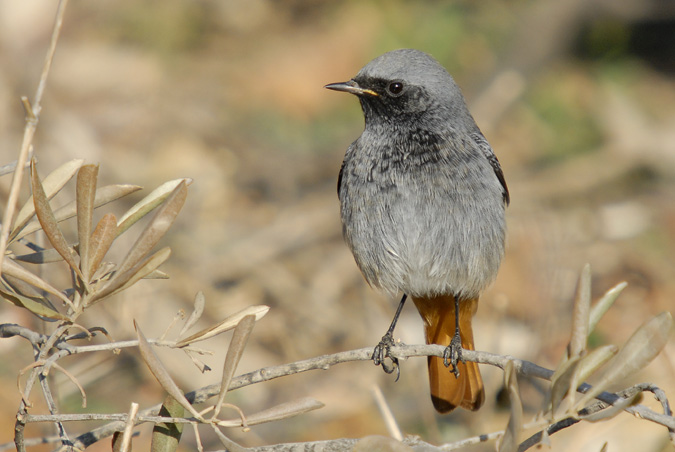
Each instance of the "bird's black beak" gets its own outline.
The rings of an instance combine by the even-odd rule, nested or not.
[[[334,83],[326,85],[325,88],[332,90],[350,93],[359,96],[370,96],[377,97],[378,95],[375,91],[368,89],[361,88],[354,80],[347,81],[349,82]]]

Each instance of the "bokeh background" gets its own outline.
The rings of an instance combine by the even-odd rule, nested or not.
[[[450,2],[272,0],[99,0],[95,2],[70,1],[47,90],[34,147],[42,176],[73,157],[100,164],[100,183],[134,183],[150,189],[169,179],[192,177],[188,202],[164,243],[174,250],[164,269],[172,279],[146,282],[94,309],[81,320],[88,326],[103,325],[118,340],[134,337],[133,318],[150,338],[160,336],[180,308],[189,312],[196,291],[205,291],[207,305],[202,328],[249,305],[266,304],[272,308],[254,331],[239,370],[243,372],[334,352],[375,345],[388,326],[397,300],[389,300],[367,287],[341,237],[335,181],[345,149],[361,132],[363,119],[356,99],[322,89],[326,83],[349,80],[370,59],[393,48],[414,47],[431,53],[451,72],[463,90],[474,116],[500,159],[512,195],[507,252],[498,279],[482,299],[475,322],[477,349],[524,358],[550,368],[558,363],[569,338],[571,307],[578,273],[587,261],[592,267],[594,299],[622,280],[630,284],[592,335],[592,345],[622,344],[641,323],[675,303],[675,2],[653,0],[573,0]],[[488,398],[480,412],[436,416],[428,398],[425,359],[404,361],[399,383],[368,362],[343,364],[329,370],[293,376],[236,391],[227,398],[249,413],[308,394],[326,403],[326,408],[299,418],[257,427],[247,434],[233,429],[232,437],[248,446],[387,433],[373,398],[373,386],[380,386],[402,430],[437,444],[504,429],[509,411],[497,402],[503,372],[483,366]],[[33,97],[50,37],[56,1],[0,0],[0,164],[16,160],[25,122],[20,96]],[[163,399],[162,391],[132,349],[119,355],[94,354],[61,362],[86,385],[90,408],[81,409],[76,389],[66,381],[58,385],[63,412],[126,412],[132,400],[146,407]],[[668,449],[665,429],[623,414],[608,423],[576,426],[552,437],[553,450],[598,451],[606,441],[611,451],[659,451]],[[0,340],[0,443],[11,442],[17,405],[16,372],[33,361],[28,343],[20,339]],[[216,370],[202,375],[181,352],[160,353],[185,392],[218,381],[228,338],[222,335],[206,344],[217,353],[206,361]],[[626,384],[650,380],[675,395],[675,347],[672,340],[663,354]],[[422,324],[416,311],[408,306],[396,334],[405,343],[423,342]],[[541,408],[542,399],[535,386],[521,380],[527,421]],[[9,304],[1,304],[0,319],[40,328],[39,321]],[[150,427],[143,426],[134,447],[146,450]],[[53,435],[52,426],[30,426],[29,435]],[[0,179],[1,203],[4,209],[10,177]],[[115,207],[122,212],[143,195],[137,194]],[[33,391],[34,413],[45,411],[37,391]],[[192,432],[186,432],[182,450],[194,450]],[[115,247],[111,258],[122,255],[133,237]],[[55,203],[75,198],[72,186]],[[85,425],[68,424],[71,434],[85,431]],[[221,448],[204,430],[208,449]],[[107,440],[90,450],[109,450]],[[493,443],[469,450],[493,450]],[[649,396],[643,402],[658,410]],[[55,276],[63,267],[48,267]]]

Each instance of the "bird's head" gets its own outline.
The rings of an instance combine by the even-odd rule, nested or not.
[[[366,125],[382,122],[403,124],[424,118],[426,122],[438,120],[443,121],[454,119],[452,116],[464,115],[467,111],[462,94],[449,73],[431,56],[421,51],[410,49],[402,49],[386,53],[373,60],[360,70],[356,76],[347,82],[328,84],[326,88],[356,95],[360,100],[366,120]]]

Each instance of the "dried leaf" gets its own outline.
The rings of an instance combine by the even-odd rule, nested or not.
[[[49,307],[44,304],[25,296],[8,292],[4,290],[0,290],[0,296],[15,305],[26,309],[34,314],[38,316],[55,320],[69,320],[67,317]]]
[[[97,185],[98,165],[83,165],[78,172],[76,187],[77,225],[79,245],[80,267],[86,281],[88,282],[90,273],[89,257],[90,259],[89,247],[92,230],[94,203]]]
[[[88,261],[89,265],[87,269],[88,278],[95,273],[116,237],[117,225],[116,217],[112,214],[106,214],[99,221],[91,236],[88,254]],[[82,249],[80,249],[80,253],[83,254]]]
[[[73,177],[85,161],[82,159],[76,159],[65,163],[48,175],[44,180],[42,184],[47,199],[50,199],[59,192],[68,181]],[[35,209],[33,196],[30,196],[26,203],[22,207],[16,217],[14,228],[9,236],[11,241],[16,235],[29,221],[35,213]]]
[[[186,354],[192,361],[194,365],[198,368],[201,373],[204,373],[212,370],[209,366],[204,363],[198,358],[194,352],[188,349],[183,349],[183,350]]]
[[[159,279],[163,280],[170,279],[170,276],[166,273],[160,270],[156,269],[149,274],[144,277],[143,279]]]
[[[141,187],[134,185],[110,185],[99,188],[96,192],[96,195],[93,207],[97,208],[141,189]],[[72,218],[77,214],[77,203],[73,201],[56,210],[54,213],[55,219],[59,222]],[[18,234],[12,239],[19,239],[41,229],[41,224],[37,221],[31,222]]]
[[[190,316],[185,323],[178,336],[181,337],[188,330],[198,321],[202,314],[205,306],[205,298],[203,292],[199,291],[196,295],[194,301],[194,308]]]
[[[180,182],[170,195],[140,235],[118,268],[119,274],[122,274],[137,264],[140,260],[144,258],[163,236],[170,227],[181,209],[187,196],[187,187],[184,182]]]
[[[50,293],[56,296],[67,305],[74,308],[71,301],[60,291],[41,278],[25,269],[14,262],[10,259],[2,259],[2,274],[8,275],[23,281],[48,293]]]
[[[120,275],[116,275],[102,288],[94,293],[90,299],[88,305],[92,304],[122,291],[134,284],[139,280],[148,275],[167,260],[171,253],[170,248],[165,247],[138,263],[135,267]]]
[[[219,396],[214,411],[213,417],[217,418],[224,399],[227,392],[248,340],[256,321],[254,315],[247,315],[238,323],[234,331],[233,336],[228,349],[224,363]]]
[[[570,358],[577,356],[581,356],[586,350],[589,327],[590,306],[591,298],[591,280],[590,265],[586,264],[583,269],[578,283],[576,299],[574,305],[572,324],[572,335],[568,349]]]
[[[255,425],[279,420],[288,418],[324,407],[323,403],[310,397],[306,397],[290,402],[286,402],[246,417],[246,421],[247,425]],[[235,427],[242,426],[242,422],[240,418],[220,421],[217,424],[224,427]]]
[[[158,187],[127,211],[119,220],[118,225],[118,234],[121,234],[151,211],[164,202],[167,197],[172,194],[179,185],[184,183],[188,185],[193,181],[190,179],[177,179],[165,183]]]
[[[193,416],[197,419],[203,421],[202,417],[188,401],[170,375],[163,364],[155,353],[134,319],[134,325],[137,332],[139,343],[139,349],[142,357],[145,362],[154,376],[167,393],[171,396]]]
[[[171,452],[176,451],[182,435],[184,424],[180,423],[157,423],[153,429],[151,445],[151,452]],[[184,416],[184,408],[170,395],[165,398],[164,402],[159,411],[159,416],[166,417],[180,418]]]
[[[183,347],[192,343],[208,339],[231,329],[235,327],[241,320],[243,318],[249,315],[254,315],[256,321],[260,320],[269,310],[269,306],[261,305],[257,305],[248,307],[232,315],[215,325],[200,331],[188,337],[177,342],[176,347]]]
[[[604,314],[605,314],[628,284],[623,282],[618,284],[606,292],[603,296],[592,308],[590,313],[589,328],[589,334],[594,330],[597,324]]]
[[[657,356],[666,344],[673,327],[673,318],[669,312],[664,312],[654,317],[637,329],[619,352],[608,362],[606,370],[600,381],[587,392],[578,404],[585,405],[607,388],[646,366]]]
[[[517,374],[512,362],[510,360],[504,369],[505,387],[509,395],[510,407],[510,417],[499,447],[499,452],[516,452],[520,442],[519,440],[522,430],[522,420],[523,412],[517,380]]]
[[[86,393],[83,386],[79,382],[75,376],[73,375],[64,368],[56,363],[52,363],[52,367],[65,375],[79,390],[82,398],[82,402],[81,407],[83,408],[87,408],[87,398]]]
[[[59,228],[50,205],[39,178],[35,165],[34,158],[31,162],[31,185],[33,193],[36,214],[44,232],[51,244],[64,259],[81,280],[85,281],[72,254],[72,250]]]

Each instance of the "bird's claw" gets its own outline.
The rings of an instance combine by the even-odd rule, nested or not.
[[[385,373],[391,374],[396,370],[396,377],[395,381],[399,381],[400,373],[399,359],[390,355],[390,350],[395,344],[392,334],[385,334],[380,342],[376,346],[371,357],[375,365],[381,365]],[[387,357],[391,363],[390,365],[387,361]]]
[[[462,347],[461,340],[460,336],[456,334],[453,337],[449,346],[445,348],[443,353],[444,365],[447,367],[453,366],[449,370],[458,378],[460,374],[459,369],[457,364],[461,361],[463,363],[467,362],[463,359],[462,352]]]

